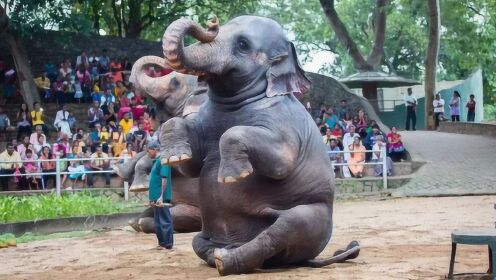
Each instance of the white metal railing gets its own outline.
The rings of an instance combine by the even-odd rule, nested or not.
[[[9,164],[19,164],[21,169],[23,163],[30,162],[37,163],[37,168],[41,171],[41,162],[55,162],[55,172],[42,172],[44,171],[29,173],[22,173],[21,175],[13,174],[0,174],[0,177],[32,176],[36,176],[55,175],[55,187],[57,196],[61,196],[61,175],[70,175],[78,172],[71,171],[61,171],[61,162],[70,162],[75,161],[80,162],[102,160],[109,161],[109,169],[105,170],[86,170],[82,172],[84,175],[89,174],[102,174],[109,173],[113,174],[116,172],[110,167],[114,164],[116,164],[119,162],[125,162],[128,158],[113,157],[99,158],[61,158],[57,153],[54,159],[41,159],[22,161],[18,162],[8,161],[0,161],[0,164],[8,163]],[[123,185],[124,191],[124,195],[125,201],[128,201],[129,194],[128,191],[128,182],[125,180]],[[44,189],[43,183],[42,188]]]
[[[358,153],[369,153],[378,152],[382,153],[383,157],[382,156],[381,161],[375,162],[368,162],[354,163],[354,165],[374,165],[381,164],[382,166],[382,171],[383,183],[384,189],[387,189],[387,156],[386,147],[384,147],[380,150],[376,150],[354,151],[327,151],[328,155],[333,154],[337,154]],[[348,163],[342,162],[344,163],[335,163],[331,162],[332,166],[347,166],[350,164]]]

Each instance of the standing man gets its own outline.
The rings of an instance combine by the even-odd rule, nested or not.
[[[440,94],[438,93],[433,101],[434,112],[435,124],[435,129],[438,129],[439,125],[440,118],[442,118],[444,121],[444,107],[445,103],[444,99],[442,99]]]
[[[154,210],[154,218],[155,230],[159,245],[157,249],[165,249],[172,250],[173,244],[173,228],[172,219],[169,208],[165,203],[170,203],[172,198],[171,169],[169,166],[161,164],[160,158],[157,156],[160,146],[158,142],[154,141],[149,143],[147,147],[148,157],[155,159],[150,173],[149,190],[149,197],[150,205]]]
[[[408,94],[405,98],[405,104],[407,113],[406,120],[406,124],[405,128],[407,131],[410,130],[410,120],[412,125],[412,130],[415,131],[416,129],[416,108],[417,102],[416,98],[412,95],[412,90],[413,89],[409,88],[407,90]]]

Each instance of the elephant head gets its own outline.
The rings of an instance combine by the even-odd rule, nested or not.
[[[213,101],[220,100],[234,103],[238,100],[249,99],[264,92],[267,97],[290,94],[301,95],[309,89],[310,84],[299,64],[294,46],[286,37],[281,26],[276,22],[270,19],[256,16],[239,16],[220,27],[216,17],[207,23],[208,29],[204,29],[196,22],[186,19],[179,19],[172,23],[166,30],[163,37],[163,49],[166,63],[177,72],[199,76],[201,80],[206,80],[210,88],[209,96]],[[184,35],[189,35],[195,38],[200,42],[184,47]]]
[[[166,116],[159,118],[161,122],[165,121],[167,118],[184,115],[189,112],[197,110],[196,108],[189,108],[199,102],[192,102],[197,99],[203,100],[202,98],[192,97],[201,93],[205,90],[205,86],[198,82],[196,76],[188,75],[176,72],[172,72],[166,75],[159,77],[150,77],[145,72],[146,67],[167,68],[164,59],[156,56],[146,56],[137,60],[133,66],[130,79],[137,89],[143,92],[146,96],[151,98],[157,105],[159,114],[165,114]]]

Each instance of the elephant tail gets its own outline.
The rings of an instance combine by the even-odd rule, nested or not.
[[[356,241],[352,241],[345,250],[340,250],[336,251],[332,257],[323,259],[314,259],[306,261],[305,266],[318,268],[336,263],[340,263],[349,260],[357,258],[359,254],[360,250],[360,244]]]

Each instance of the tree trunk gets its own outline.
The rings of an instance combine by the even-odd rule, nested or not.
[[[386,7],[388,4],[388,0],[376,0],[374,27],[374,35],[375,35],[373,48],[367,60],[367,64],[371,65],[375,70],[379,66],[382,60],[384,52],[383,53],[385,39],[386,29]]]
[[[10,52],[14,60],[16,70],[22,95],[24,100],[27,104],[31,111],[34,101],[40,102],[39,94],[32,74],[28,58],[27,53],[22,43],[18,37],[9,30],[4,33],[5,40],[10,50]]]
[[[129,14],[128,23],[126,29],[126,37],[131,38],[139,38],[141,34],[143,21],[142,23],[142,13],[141,9],[142,9],[140,1],[134,0],[129,0],[128,2],[129,10]]]
[[[436,74],[438,59],[440,37],[439,30],[440,32],[439,0],[428,0],[427,4],[428,10],[428,19],[429,27],[428,44],[425,65],[425,128],[428,130],[434,130],[433,105],[433,100],[436,93]]]

